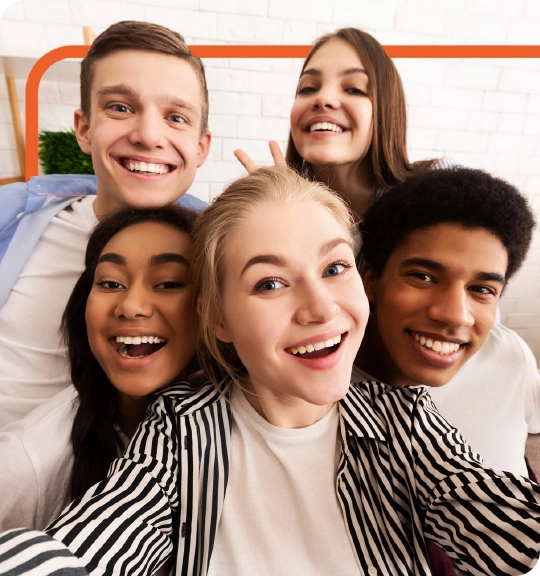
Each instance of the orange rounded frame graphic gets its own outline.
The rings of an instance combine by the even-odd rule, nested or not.
[[[47,53],[36,62],[29,75],[26,85],[26,170],[25,177],[27,181],[38,173],[38,91],[42,76],[50,66],[61,60],[69,58],[84,58],[90,46],[71,45],[57,48]],[[511,46],[423,46],[415,45],[407,46],[396,45],[384,47],[388,55],[394,58],[540,58],[540,46],[515,45]],[[190,46],[192,53],[201,58],[305,58],[311,47],[302,45],[284,46],[269,45],[265,46],[244,45],[240,46],[202,46]]]

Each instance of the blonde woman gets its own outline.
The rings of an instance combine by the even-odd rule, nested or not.
[[[354,262],[351,214],[336,194],[287,170],[267,167],[230,185],[197,221],[190,260],[198,303],[197,339],[202,364],[211,382],[198,386],[182,382],[169,386],[153,404],[123,457],[111,465],[110,476],[72,504],[48,530],[49,535],[19,530],[4,535],[0,542],[0,572],[32,565],[40,575],[64,568],[63,574],[152,574],[173,554],[176,574],[194,575],[355,574],[430,575],[424,536],[439,542],[471,574],[523,574],[535,564],[540,548],[540,488],[524,479],[486,469],[453,428],[436,412],[424,387],[393,388],[372,380],[349,384],[353,360],[362,338],[368,315],[366,296]]]

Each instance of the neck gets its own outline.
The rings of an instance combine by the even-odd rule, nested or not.
[[[316,180],[323,183],[336,192],[348,202],[354,214],[356,221],[361,220],[371,205],[375,181],[372,170],[370,158],[366,158],[361,163],[338,165],[339,164],[327,165],[313,165],[312,170]]]
[[[372,313],[369,318],[365,333],[363,340],[354,362],[357,367],[374,377],[381,382],[392,386],[397,387],[407,384],[402,377],[399,376],[399,370],[388,353],[377,328],[376,315]]]
[[[241,385],[243,394],[247,400],[259,415],[276,427],[288,429],[296,429],[308,427],[324,418],[328,414],[336,403],[321,406],[315,405],[298,398],[290,396],[274,395],[267,395],[257,394],[256,388],[247,378]]]
[[[120,415],[119,422],[120,427],[127,437],[131,439],[135,432],[139,423],[143,421],[144,419],[146,409],[151,399],[150,396],[145,396],[139,397],[129,396],[119,392],[119,411]]]

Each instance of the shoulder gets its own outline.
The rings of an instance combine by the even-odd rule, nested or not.
[[[536,361],[534,356],[531,350],[524,340],[514,331],[500,323],[495,323],[479,351],[469,361],[464,368],[470,363],[481,365],[489,362],[494,366],[505,367],[518,373],[525,369],[530,369],[537,370]]]
[[[194,211],[198,213],[202,213],[208,205],[207,203],[192,195],[186,193],[179,198],[177,202],[178,205],[183,207]]]
[[[157,404],[179,416],[187,416],[216,404],[227,403],[226,397],[217,390],[212,383],[208,382],[201,384],[195,384],[185,381],[180,381],[171,384],[159,391],[159,393],[154,404]]]
[[[32,445],[38,443],[47,444],[58,439],[58,433],[67,427],[67,431],[69,435],[78,400],[78,395],[72,384],[39,406],[22,419],[7,425],[0,430],[0,447],[5,438],[17,439],[25,445]]]
[[[383,440],[394,436],[396,427],[406,432],[411,430],[418,415],[418,411],[424,410],[424,406],[431,408],[432,404],[426,386],[411,387],[393,387],[375,380],[365,379],[360,381],[352,382],[347,394],[340,402],[340,411],[347,425],[359,436],[366,436]]]
[[[435,170],[440,169],[446,169],[455,168],[461,166],[452,158],[444,158],[444,157],[435,161],[433,165],[432,164],[431,169]]]

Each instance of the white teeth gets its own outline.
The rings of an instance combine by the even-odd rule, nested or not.
[[[313,124],[309,127],[309,132],[320,131],[330,131],[339,133],[343,132],[343,129],[337,125],[329,122],[321,122]]]
[[[132,344],[137,345],[144,343],[149,343],[154,344],[167,342],[165,339],[158,336],[149,336],[145,335],[143,336],[138,336],[134,337],[126,336],[116,336],[116,342],[121,343],[128,345]]]
[[[287,350],[294,355],[299,354],[303,354],[307,352],[311,352],[321,350],[327,347],[333,347],[341,342],[341,334],[325,341],[318,342],[313,344],[309,344],[305,346],[296,347],[292,347]]]
[[[124,166],[131,171],[136,172],[142,172],[156,174],[165,174],[169,172],[169,166],[162,164],[139,162],[129,160],[124,162]]]
[[[458,351],[461,346],[457,343],[446,342],[427,339],[423,336],[421,336],[416,333],[412,333],[415,340],[421,345],[431,349],[441,355],[445,355],[453,353]]]

